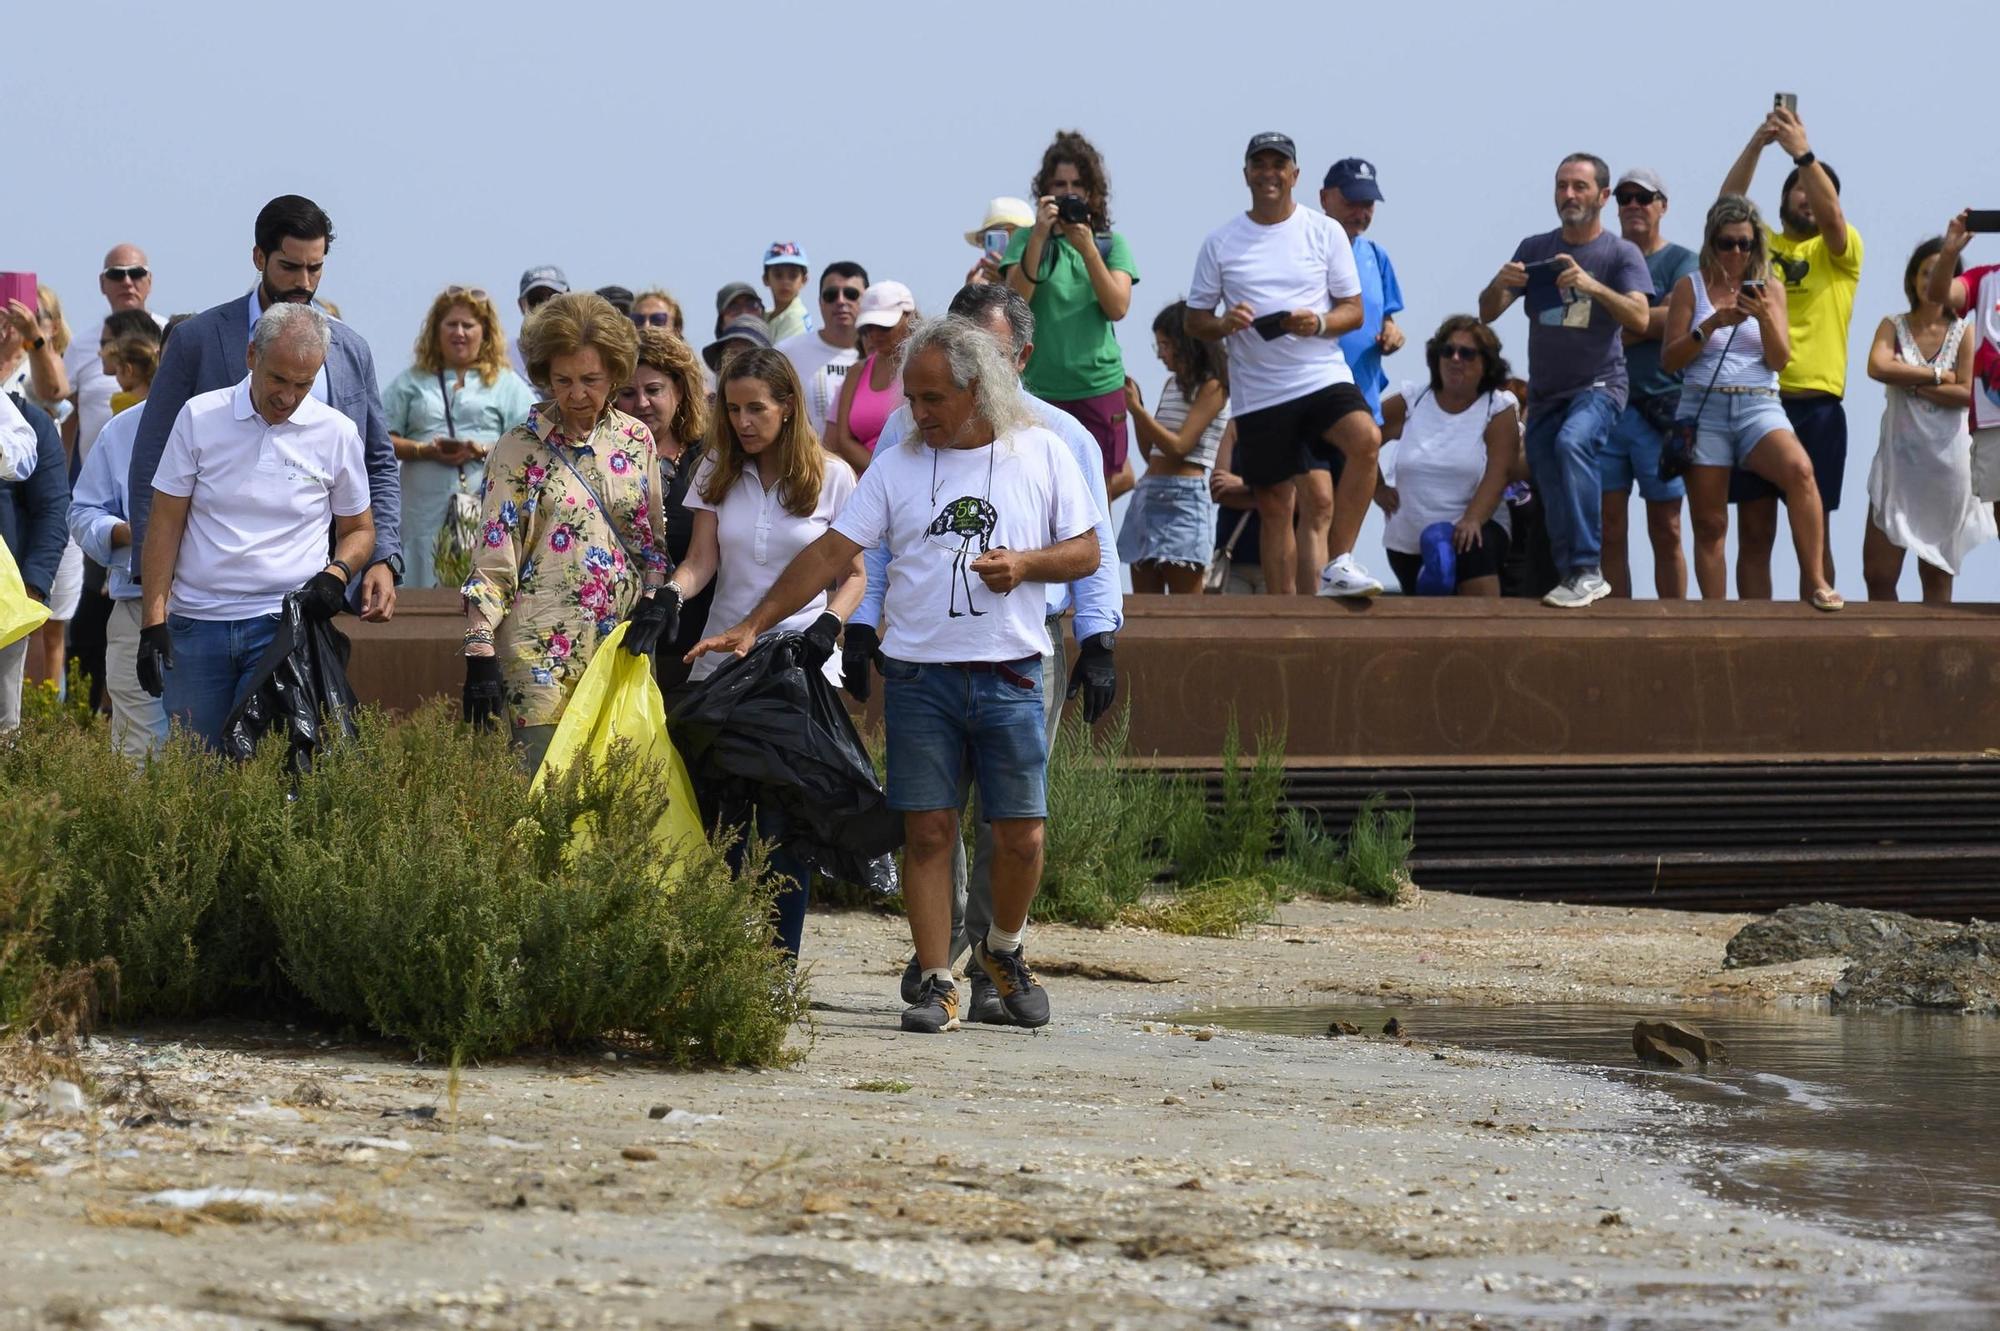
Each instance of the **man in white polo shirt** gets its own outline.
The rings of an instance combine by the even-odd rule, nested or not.
[[[295,590],[308,617],[329,619],[342,608],[348,585],[371,555],[375,539],[363,443],[351,419],[311,396],[331,342],[327,318],[307,304],[277,303],[266,308],[253,327],[245,381],[188,399],[176,417],[153,481],[154,495],[142,552],[143,611],[137,671],[141,684],[210,748],[219,749],[225,722],[252,682],[259,660],[275,636],[284,597]],[[335,532],[335,558],[326,558],[329,523]]]

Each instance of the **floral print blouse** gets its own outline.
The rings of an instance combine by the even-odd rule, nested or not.
[[[608,410],[585,440],[565,435],[557,406],[543,402],[492,448],[482,489],[482,536],[461,595],[492,627],[514,726],[555,725],[597,646],[633,608],[650,573],[658,583],[669,566],[659,507],[660,460],[647,426],[615,409]]]

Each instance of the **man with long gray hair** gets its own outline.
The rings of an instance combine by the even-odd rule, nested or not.
[[[136,669],[140,683],[211,749],[219,749],[228,716],[250,686],[261,657],[276,635],[284,597],[295,590],[308,617],[332,619],[376,545],[363,440],[350,418],[312,396],[330,345],[329,319],[307,304],[274,302],[253,324],[243,382],[189,398],[174,420],[152,482],[151,520],[143,541],[141,627]],[[328,524],[335,530],[335,557],[326,559]]]
[[[957,1028],[961,1005],[950,967],[952,865],[969,768],[993,836],[992,923],[971,951],[1013,1024],[1037,1028],[1049,1021],[1048,997],[1027,965],[1021,941],[1042,871],[1047,752],[1041,673],[1051,646],[1045,617],[1047,584],[1075,582],[1099,567],[1096,508],[1076,463],[1059,437],[1035,423],[1008,349],[976,322],[949,314],[919,325],[904,347],[903,386],[916,432],[907,442],[878,451],[847,506],[828,532],[800,553],[745,621],[696,645],[689,659],[714,650],[746,655],[761,634],[793,612],[861,552],[886,544],[892,552],[886,579],[891,622],[882,640],[889,802],[906,815],[905,898],[921,976],[915,1001],[902,1013],[902,1030],[931,1034]]]

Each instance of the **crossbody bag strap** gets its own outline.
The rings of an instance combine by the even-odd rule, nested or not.
[[[1712,392],[1726,363],[1726,358],[1740,329],[1741,323],[1732,327],[1709,384],[1704,388],[1702,397],[1698,403],[1694,418],[1698,423],[1701,413],[1705,408],[1707,398]]]
[[[1223,556],[1233,559],[1233,552],[1246,527],[1248,521],[1254,510],[1244,510],[1223,546]]]
[[[452,409],[452,393],[447,384],[444,372],[441,367],[436,374],[440,389],[447,436],[456,440],[457,436]],[[459,487],[463,489],[464,479],[464,467],[461,462],[457,468]]]
[[[554,445],[551,450],[593,500],[613,540],[632,563],[635,570],[642,570],[642,565],[634,553],[625,543],[605,502],[594,487],[570,458],[564,454],[562,445]]]

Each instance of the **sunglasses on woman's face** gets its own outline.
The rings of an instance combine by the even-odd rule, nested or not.
[[[1747,253],[1753,250],[1756,242],[1751,238],[1745,237],[1718,237],[1713,243],[1713,248],[1719,252],[1736,252]]]
[[[852,303],[858,303],[863,293],[859,287],[830,287],[823,290],[820,297],[822,303],[832,304],[843,300]]]
[[[636,326],[643,328],[648,327],[666,329],[672,326],[673,315],[666,310],[647,313],[634,312],[629,316]]]
[[[1632,188],[1619,191],[1613,196],[1620,207],[1637,204],[1643,206],[1650,205],[1662,196],[1653,191],[1640,188]]]
[[[1461,344],[1448,344],[1441,349],[1441,358],[1451,360],[1460,360],[1470,362],[1482,360],[1483,354],[1477,347],[1468,346]]]
[[[130,281],[137,282],[144,281],[149,274],[149,269],[142,265],[108,267],[102,270],[101,277],[114,282]]]

